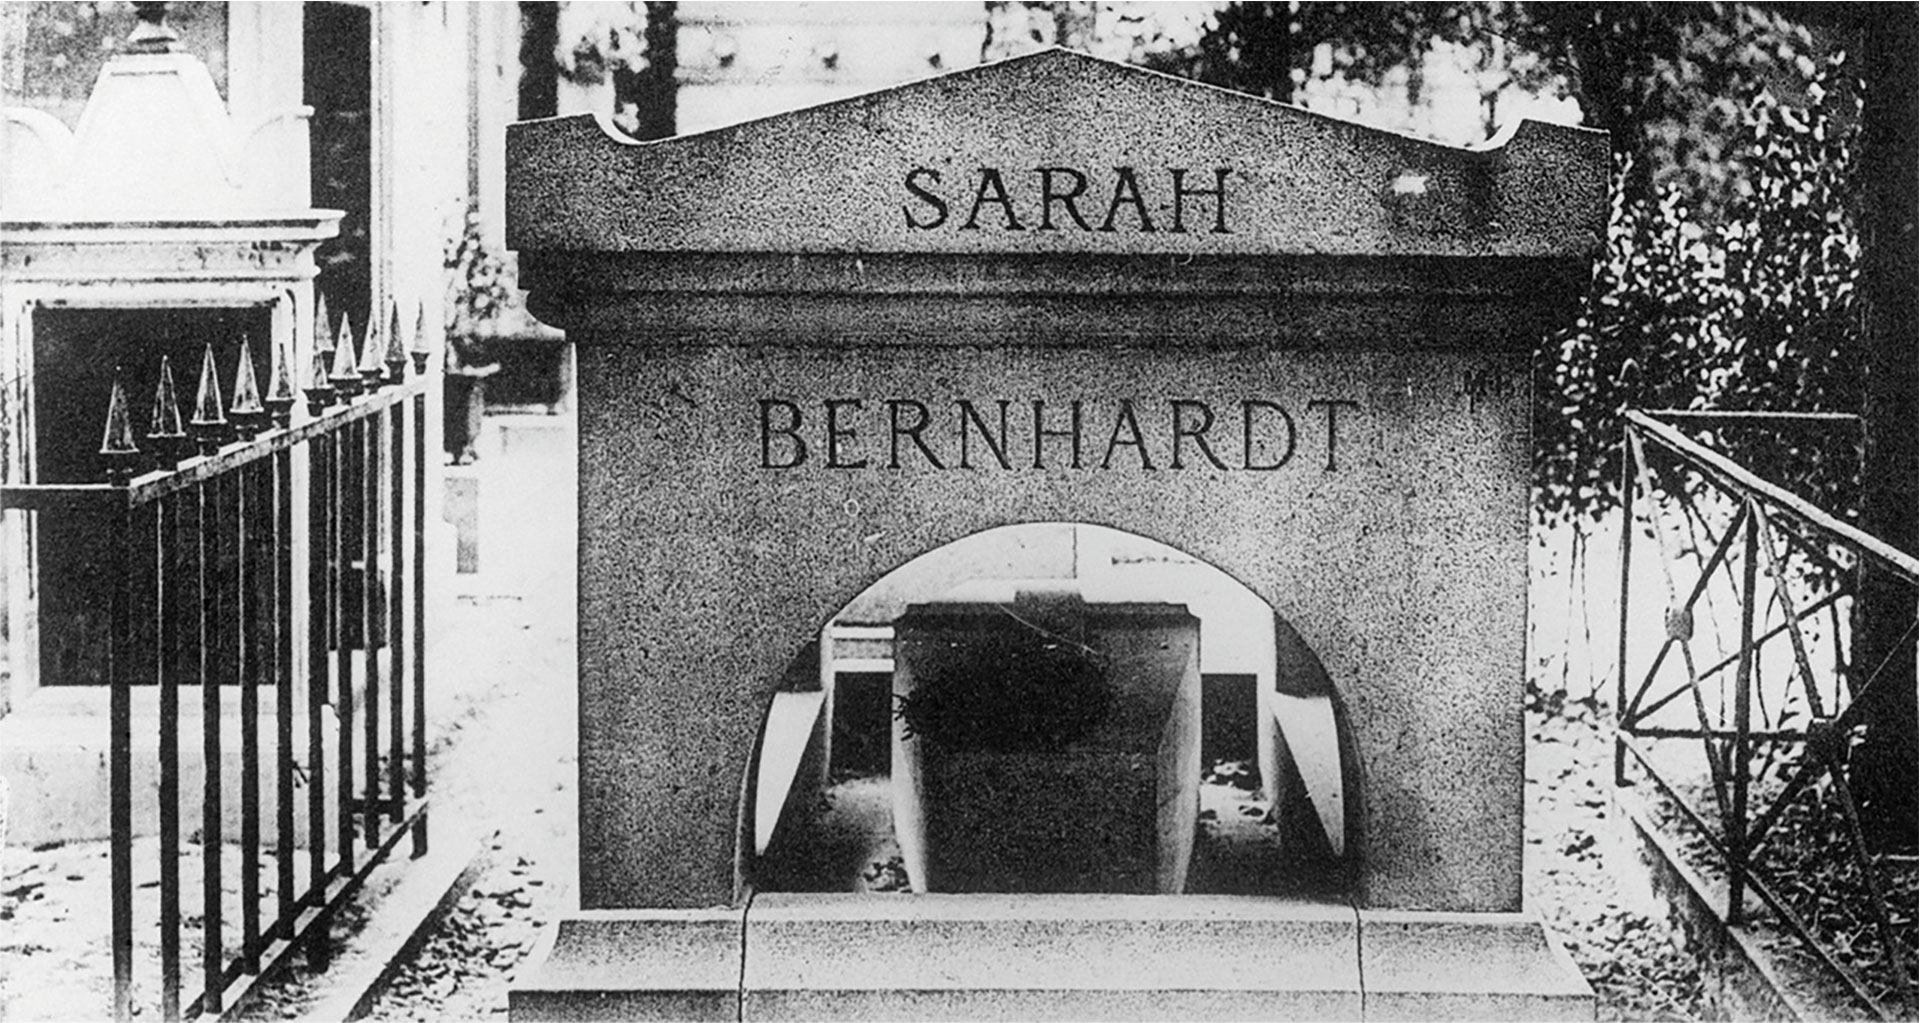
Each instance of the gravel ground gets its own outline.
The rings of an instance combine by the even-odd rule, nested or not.
[[[1528,805],[1524,895],[1528,909],[1539,913],[1564,944],[1597,994],[1599,1020],[1692,1020],[1701,1018],[1701,983],[1696,963],[1680,949],[1679,939],[1639,863],[1630,824],[1612,805],[1611,748],[1604,732],[1612,725],[1577,705],[1557,714],[1529,714]]]

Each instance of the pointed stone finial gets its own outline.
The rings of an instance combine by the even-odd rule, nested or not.
[[[357,367],[362,379],[365,390],[370,393],[387,384],[383,340],[378,329],[376,315],[370,315],[360,349],[361,357]]]
[[[250,348],[250,341],[244,334],[241,341],[240,354],[233,385],[233,397],[229,412],[235,426],[243,437],[250,438],[266,425],[266,410],[262,402]]]
[[[225,417],[212,345],[205,346],[198,384],[194,414],[190,422],[196,444],[203,455],[214,453],[224,440],[228,425]]]
[[[339,396],[349,399],[360,393],[361,380],[356,364],[356,357],[349,316],[343,315],[333,349],[329,380]]]
[[[109,480],[122,484],[131,477],[135,461],[141,456],[135,440],[120,371],[117,367],[111,388],[100,453],[106,461]]]
[[[148,0],[137,0],[133,5],[136,17],[136,23],[126,42],[126,51],[134,53],[167,53],[176,51],[180,36],[166,23],[167,3]]]
[[[425,314],[424,303],[418,305],[411,346],[409,352],[416,375],[424,373],[431,353],[426,334]]]
[[[398,383],[406,381],[409,359],[406,341],[401,328],[401,315],[397,301],[390,304],[390,319],[384,359],[387,369],[387,376],[390,382]]]
[[[148,432],[146,436],[154,456],[164,469],[188,454],[188,440],[177,398],[177,390],[170,364],[170,357],[163,355],[161,359]]]
[[[291,370],[285,345],[277,341],[272,345],[270,361],[268,390],[263,398],[263,402],[275,426],[283,428],[288,425],[291,408],[296,399]]]

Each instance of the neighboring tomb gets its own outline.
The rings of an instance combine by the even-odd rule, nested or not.
[[[1489,150],[1455,150],[1059,50],[764,120],[644,146],[614,137],[588,117],[518,124],[508,133],[510,231],[534,311],[578,344],[581,463],[581,902],[545,961],[513,994],[517,1015],[771,1014],[1032,1016],[1079,1005],[1096,1014],[1357,1016],[1368,976],[1396,978],[1391,1012],[1416,1014],[1426,977],[1451,1013],[1590,1016],[1592,997],[1521,909],[1530,346],[1568,314],[1603,238],[1607,150],[1604,134],[1527,122]],[[1309,696],[1335,707],[1351,888],[1337,904],[1203,905],[1183,896],[755,896],[767,713],[822,713],[832,698],[788,700],[794,657],[869,584],[927,551],[1014,523],[1092,523],[1160,541],[1221,569],[1277,613],[1273,709]],[[1044,976],[1019,961],[1099,961],[1113,921],[1159,919],[1166,948],[1213,939],[1266,942],[1262,961],[1304,963],[1336,946],[1350,968],[1305,980],[1293,966],[1228,976],[1159,972]],[[1461,985],[1474,953],[1459,936],[1485,933],[1514,951],[1512,976]],[[877,951],[857,982],[807,951],[878,944],[907,969]],[[968,951],[964,978],[930,955],[946,940]],[[1370,960],[1357,935],[1394,933]],[[732,966],[683,970],[713,955]]]

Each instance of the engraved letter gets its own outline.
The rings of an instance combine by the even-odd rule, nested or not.
[[[901,436],[907,436],[936,470],[945,468],[938,457],[930,450],[921,434],[930,422],[929,410],[922,402],[909,399],[889,399],[887,403],[890,422],[890,449],[889,468],[900,468],[899,454]],[[903,426],[901,420],[901,409],[910,407],[918,416],[910,426]]]
[[[1307,403],[1310,409],[1317,406],[1326,407],[1327,433],[1327,456],[1326,467],[1327,471],[1337,471],[1336,456],[1337,432],[1337,410],[1342,407],[1353,408],[1360,407],[1356,401],[1345,399],[1314,399]]]
[[[837,469],[852,469],[865,468],[868,464],[865,458],[850,462],[841,461],[841,440],[845,438],[850,448],[857,432],[853,426],[841,428],[838,418],[840,408],[849,406],[856,410],[861,409],[863,402],[858,399],[830,399],[823,402],[826,412],[827,467]]]
[[[1244,434],[1243,439],[1243,469],[1257,471],[1270,471],[1284,466],[1291,458],[1295,451],[1297,436],[1294,420],[1284,408],[1272,402],[1253,399],[1242,401]],[[1278,413],[1285,428],[1285,444],[1280,457],[1270,464],[1255,464],[1255,417],[1254,412],[1256,408],[1262,408]]]
[[[1005,215],[1007,230],[1025,230],[1024,226],[1018,221],[1011,201],[997,168],[982,167],[979,186],[967,221],[961,228],[968,230],[979,230],[977,219],[983,204],[993,203],[1001,206]],[[990,188],[993,194],[989,196]]]
[[[1034,428],[1033,443],[1035,469],[1044,469],[1043,452],[1044,440],[1049,437],[1071,437],[1072,453],[1071,468],[1081,469],[1081,431],[1082,413],[1081,402],[1077,400],[1070,403],[1071,425],[1068,430],[1050,430],[1043,427],[1044,401],[1035,399],[1032,403]]]
[[[915,219],[913,211],[902,205],[902,210],[909,229],[931,230],[944,224],[948,216],[948,207],[943,198],[920,185],[917,179],[925,178],[937,184],[940,180],[939,172],[930,168],[916,167],[907,174],[905,181],[906,188],[934,210],[930,219],[923,222]]]
[[[1105,219],[1099,230],[1103,232],[1114,232],[1117,213],[1122,205],[1130,205],[1136,210],[1139,221],[1139,229],[1143,234],[1156,231],[1151,219],[1132,167],[1116,167],[1116,182],[1113,196]]]
[[[1043,167],[1037,169],[1042,178],[1042,219],[1038,230],[1057,230],[1051,219],[1052,206],[1057,201],[1063,205],[1067,213],[1083,232],[1091,229],[1074,204],[1074,200],[1084,192],[1087,184],[1086,177],[1077,170],[1061,167]],[[1072,189],[1064,192],[1055,192],[1054,178],[1056,174],[1068,176],[1072,179]]]
[[[1007,453],[1007,440],[1009,400],[1003,399],[998,400],[1000,425],[998,439],[994,438],[970,401],[962,399],[957,402],[962,415],[960,426],[960,468],[973,468],[969,461],[968,422],[972,423],[989,450],[1003,469],[1011,469]]]
[[[760,411],[761,467],[769,469],[784,469],[796,467],[804,462],[807,456],[807,446],[799,435],[802,414],[800,408],[793,402],[780,399],[762,399],[758,402]],[[790,459],[775,463],[772,454],[772,437],[777,433],[791,440]],[[788,420],[787,426],[776,428],[772,424],[772,409],[777,406],[785,409]]]
[[[1130,401],[1122,398],[1114,427],[1101,464],[1102,469],[1109,469],[1116,446],[1131,446],[1136,448],[1140,457],[1142,468],[1150,471],[1154,469]],[[1131,439],[1123,442],[1120,438],[1123,427],[1130,433]]]
[[[1183,214],[1183,201],[1185,197],[1213,196],[1216,209],[1215,224],[1211,233],[1231,233],[1226,226],[1226,185],[1230,168],[1216,168],[1216,187],[1212,189],[1188,188],[1184,182],[1185,168],[1172,168],[1174,196],[1172,233],[1184,233]]]
[[[1209,406],[1202,401],[1186,399],[1171,400],[1172,414],[1172,456],[1171,467],[1175,469],[1184,468],[1181,458],[1183,437],[1191,437],[1205,458],[1219,469],[1224,470],[1228,467],[1218,459],[1209,447],[1204,435],[1214,422],[1214,415]],[[1189,408],[1198,410],[1201,417],[1197,427],[1190,429],[1183,423],[1182,411]]]

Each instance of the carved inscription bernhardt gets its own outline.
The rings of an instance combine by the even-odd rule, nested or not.
[[[1340,440],[1359,404],[1349,399],[1310,399],[1300,415],[1281,402],[1251,397],[1228,404],[1196,399],[1089,401],[988,399],[929,402],[911,398],[833,397],[817,400],[767,398],[758,400],[759,468],[778,471],[810,466],[845,470],[916,467],[1001,470],[1062,468],[1100,470],[1204,469],[1272,472],[1293,463],[1297,455],[1331,473],[1340,469]]]

